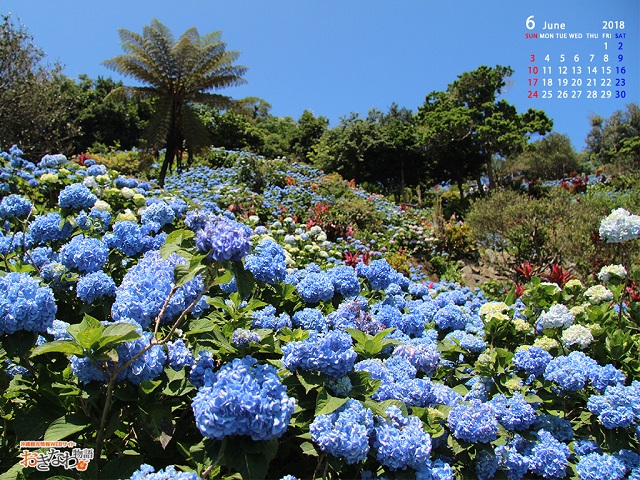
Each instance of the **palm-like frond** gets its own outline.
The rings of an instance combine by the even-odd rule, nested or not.
[[[122,47],[125,53],[103,62],[105,66],[122,74],[138,80],[145,85],[141,87],[122,87],[111,93],[113,97],[158,97],[155,117],[150,124],[149,140],[159,146],[158,139],[164,137],[169,158],[184,140],[193,147],[202,143],[204,125],[197,126],[198,118],[190,109],[190,103],[203,103],[222,108],[229,107],[233,103],[229,97],[211,93],[210,91],[246,83],[242,76],[246,73],[247,67],[234,65],[239,56],[239,51],[226,51],[226,43],[221,41],[221,33],[217,31],[201,36],[195,28],[188,29],[176,40],[166,26],[154,19],[149,26],[145,26],[141,34],[124,29],[119,30]],[[164,180],[161,168],[160,183]]]

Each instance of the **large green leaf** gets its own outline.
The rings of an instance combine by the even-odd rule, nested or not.
[[[318,393],[316,404],[316,409],[315,416],[331,413],[345,404],[348,400],[348,398],[344,398],[336,397],[332,396],[325,391],[327,390],[323,390]]]
[[[34,357],[46,353],[50,353],[54,352],[63,353],[67,355],[82,355],[84,351],[82,347],[78,344],[72,341],[68,340],[55,340],[57,341],[48,342],[38,346],[35,348],[31,356]]]
[[[47,429],[44,435],[44,441],[56,441],[65,439],[90,427],[92,425],[84,417],[80,415],[71,414],[60,417],[52,422]]]

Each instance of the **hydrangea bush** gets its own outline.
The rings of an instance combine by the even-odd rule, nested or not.
[[[516,296],[515,289],[499,301],[488,302],[480,289],[398,273],[381,253],[394,247],[379,234],[373,242],[351,237],[330,242],[320,226],[306,224],[304,216],[319,202],[332,201],[318,193],[323,173],[305,166],[293,166],[281,175],[289,187],[265,185],[261,195],[231,181],[239,177],[234,168],[193,168],[184,175],[168,178],[166,191],[88,161],[81,165],[60,156],[47,156],[36,166],[16,148],[2,155],[0,215],[3,219],[0,288],[0,411],[3,420],[0,469],[9,478],[30,477],[34,469],[19,465],[20,440],[68,440],[96,452],[82,478],[300,479],[305,478],[411,479],[496,478],[640,478],[640,342],[640,307],[627,287],[638,275],[632,264],[609,265],[594,273],[592,286],[570,281],[562,287],[535,277]],[[616,211],[603,220],[602,239],[613,243],[637,241],[635,215]],[[380,199],[380,215],[389,223],[390,238],[398,243],[402,212]]]

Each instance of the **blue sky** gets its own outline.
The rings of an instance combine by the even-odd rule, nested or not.
[[[192,26],[202,34],[220,29],[228,49],[242,52],[237,63],[249,67],[246,85],[219,91],[233,97],[258,96],[272,104],[271,114],[296,118],[306,109],[329,118],[332,126],[352,111],[365,115],[371,107],[385,111],[394,102],[415,111],[430,91],[443,91],[460,74],[483,65],[510,65],[515,71],[504,97],[521,112],[530,107],[543,109],[554,121],[554,131],[569,135],[579,151],[590,128],[588,116],[596,114],[607,117],[632,101],[640,101],[640,0],[538,0],[530,3],[512,0],[198,0],[118,0],[102,1],[58,0],[2,0],[0,13],[10,12],[24,23],[38,46],[44,49],[50,62],[58,59],[65,67],[64,73],[74,79],[80,74],[122,79],[99,63],[121,53],[118,27],[138,32],[155,17],[170,28],[176,37]],[[583,33],[583,39],[526,39],[526,33],[542,33],[543,23],[565,23],[564,30],[558,28],[550,33]],[[598,67],[598,74],[558,75],[560,66]],[[599,86],[595,89],[599,98],[603,89],[611,92],[611,99],[587,98],[587,79],[594,77]],[[600,74],[601,67],[625,67],[625,75]],[[528,67],[539,66],[538,85],[532,89]],[[556,81],[564,76],[570,82],[579,78],[584,85],[559,87]],[[571,97],[573,90],[581,90],[581,98],[556,98],[560,88]],[[602,33],[624,33],[625,38],[604,40]],[[527,30],[526,21],[531,15],[537,27]],[[599,39],[586,39],[585,32],[599,33]],[[543,77],[555,83],[549,88],[541,86]],[[553,99],[542,99],[542,90],[551,91]],[[542,66],[551,67],[552,75],[542,75]],[[529,90],[538,91],[538,98],[528,99]],[[602,78],[613,83],[610,87],[600,87]],[[617,52],[618,42],[623,41],[623,52]],[[614,87],[620,77],[626,86]],[[605,64],[603,54],[613,54]],[[623,89],[625,98],[614,98]],[[581,56],[577,64],[573,61],[575,53]],[[536,55],[536,62],[530,63],[530,54]],[[586,62],[591,54],[596,55],[591,63]],[[624,54],[622,62],[618,62],[617,54]],[[559,63],[563,53],[567,63]],[[543,62],[548,53],[551,61]]]

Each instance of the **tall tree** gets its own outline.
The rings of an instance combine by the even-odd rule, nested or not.
[[[475,70],[458,75],[458,80],[449,85],[446,92],[433,92],[427,98],[424,105],[419,109],[418,116],[423,140],[435,163],[446,170],[451,166],[451,160],[455,157],[462,173],[458,174],[458,184],[465,179],[472,178],[480,172],[486,173],[489,179],[490,188],[494,188],[495,182],[492,162],[496,156],[507,157],[522,151],[533,133],[543,135],[551,130],[552,122],[542,110],[530,109],[522,114],[518,114],[514,106],[503,100],[498,99],[513,72],[512,68],[499,65],[495,67],[482,66]]]
[[[520,172],[533,179],[537,178],[545,180],[562,178],[580,170],[580,159],[572,145],[569,136],[553,132],[541,139],[535,141],[523,152],[507,161],[507,169],[512,173]]]
[[[312,148],[309,158],[314,165],[329,172],[337,172],[347,179],[354,179],[359,183],[368,183],[369,187],[385,193],[402,194],[405,186],[415,186],[423,180],[422,171],[424,162],[415,132],[412,112],[394,104],[389,109],[388,114],[376,109],[370,110],[364,119],[355,112],[341,119],[339,125],[326,131]]]
[[[596,115],[590,118],[592,128],[587,137],[586,141],[587,145],[586,149],[590,161],[599,166],[607,164],[616,164],[620,169],[640,168],[640,109],[637,103],[632,103],[627,105],[625,109],[614,112],[608,119]]]
[[[123,86],[113,91],[110,95],[136,96],[156,99],[156,112],[150,127],[150,139],[160,143],[167,150],[159,173],[158,184],[163,186],[168,169],[184,146],[191,151],[208,143],[206,129],[193,108],[193,104],[204,104],[219,108],[229,107],[233,102],[231,98],[210,91],[246,83],[242,77],[246,71],[247,67],[234,65],[239,55],[239,51],[228,51],[219,31],[200,36],[196,28],[189,29],[176,40],[168,28],[154,18],[149,26],[144,26],[142,35],[123,29],[118,29],[124,53],[104,62],[105,66],[141,82],[145,86],[137,87]]]
[[[13,144],[18,144],[25,153],[25,157],[35,160],[47,153],[57,152],[71,153],[70,142],[80,131],[73,121],[76,103],[73,93],[73,82],[60,73],[61,65],[44,65],[44,52],[34,44],[33,38],[28,32],[25,26],[7,15],[2,15],[0,21],[0,149],[7,149]]]

